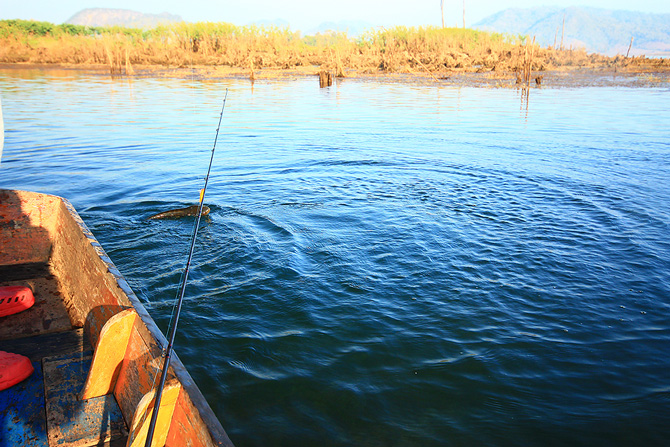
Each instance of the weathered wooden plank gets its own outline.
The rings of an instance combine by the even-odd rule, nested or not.
[[[34,372],[29,378],[14,386],[0,392],[0,447],[20,446],[33,447],[48,447],[48,442],[46,428],[45,401],[41,361],[33,362]]]
[[[81,395],[82,399],[87,399],[111,393],[114,389],[123,362],[125,358],[130,337],[137,315],[134,310],[128,309],[113,316],[107,322],[100,333],[93,360],[84,388]]]
[[[97,343],[97,336],[107,319],[99,316],[111,317],[109,310],[115,313],[131,306],[130,301],[118,284],[112,269],[116,270],[111,261],[107,262],[107,258],[102,248],[69,203],[63,201],[58,204],[58,218],[52,230],[54,243],[50,259],[51,270],[58,275],[62,288],[62,299],[74,327],[85,327],[93,344]],[[92,314],[96,318],[90,318]]]
[[[43,361],[47,427],[50,446],[76,447],[102,444],[117,440],[125,440],[127,436],[127,430],[123,417],[114,397],[110,394],[82,401],[79,396],[92,360],[90,355],[75,354],[71,356],[46,358]]]
[[[27,357],[32,361],[41,361],[43,357],[59,356],[76,353],[91,353],[91,345],[84,336],[83,328],[64,332],[46,334],[16,339],[0,341],[0,350],[23,355]]]

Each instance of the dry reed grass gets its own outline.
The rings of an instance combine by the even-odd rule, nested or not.
[[[88,64],[107,65],[113,75],[134,73],[133,65],[151,65],[169,67],[184,67],[196,65],[237,67],[248,71],[251,80],[262,68],[291,69],[302,67],[315,67],[314,73],[325,69],[341,78],[349,72],[368,73],[424,73],[436,79],[450,72],[472,72],[517,73],[525,84],[529,84],[531,72],[566,67],[620,66],[635,64],[636,58],[611,58],[587,53],[583,50],[543,48],[526,38],[459,28],[420,27],[416,28],[398,27],[371,31],[354,40],[343,33],[330,33],[304,37],[285,28],[248,26],[241,27],[226,23],[182,23],[145,30],[122,28],[64,28],[43,22],[0,21],[0,62],[8,63],[67,64]]]

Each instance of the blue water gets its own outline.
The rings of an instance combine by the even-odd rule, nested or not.
[[[206,200],[213,210],[200,231],[176,349],[234,442],[239,446],[272,445],[460,446],[667,445],[670,432],[670,89],[627,88],[533,89],[527,101],[518,90],[465,88],[346,79],[320,90],[316,78],[250,83],[244,80],[116,79],[68,71],[2,70],[0,80],[7,138],[0,172],[0,187],[41,191],[69,198],[163,330],[167,328],[194,221],[146,221],[150,214],[195,203],[206,172],[225,88],[229,93]]]

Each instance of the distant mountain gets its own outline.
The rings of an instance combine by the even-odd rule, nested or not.
[[[639,12],[580,7],[561,8],[557,7],[537,7],[525,9],[512,8],[504,10],[488,17],[475,24],[473,28],[517,35],[535,36],[537,42],[544,46],[555,45],[560,47],[562,38],[564,48],[575,48],[582,47],[591,52],[596,52],[608,55],[626,54],[632,37],[634,38],[630,55],[646,54],[648,56],[670,56],[670,14],[652,14]]]
[[[289,22],[283,19],[277,19],[271,20],[266,19],[262,20],[255,21],[250,23],[250,25],[268,28],[269,27],[276,27],[282,29],[286,28],[290,28]]]
[[[151,28],[161,24],[180,22],[184,21],[180,16],[169,14],[165,12],[161,14],[147,14],[125,9],[89,8],[81,11],[70,18],[66,23],[75,25],[94,26],[121,26],[135,28]]]
[[[330,21],[321,23],[318,27],[309,30],[304,34],[309,35],[313,35],[319,33],[321,34],[332,31],[339,32],[346,32],[349,37],[356,37],[373,28],[373,25],[364,21],[352,21],[347,20],[343,21],[334,22]]]

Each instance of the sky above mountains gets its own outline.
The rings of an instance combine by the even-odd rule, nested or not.
[[[242,25],[262,21],[284,20],[295,30],[308,30],[323,22],[354,21],[363,21],[375,26],[400,26],[441,25],[440,0],[385,1],[381,0],[339,0],[335,2],[320,2],[312,0],[253,0],[249,1],[229,0],[118,0],[111,1],[89,0],[34,0],[28,1],[0,0],[0,19],[29,19],[62,23],[81,10],[87,8],[114,8],[129,9],[145,13],[160,13],[165,12],[178,15],[187,21],[222,21]],[[470,26],[490,15],[507,8],[525,8],[538,6],[544,3],[554,6],[584,6],[614,9],[632,10],[655,13],[670,13],[670,0],[639,0],[635,2],[620,0],[550,0],[539,2],[535,0],[465,0],[465,26]],[[463,26],[463,0],[444,0],[444,17],[446,26]]]

